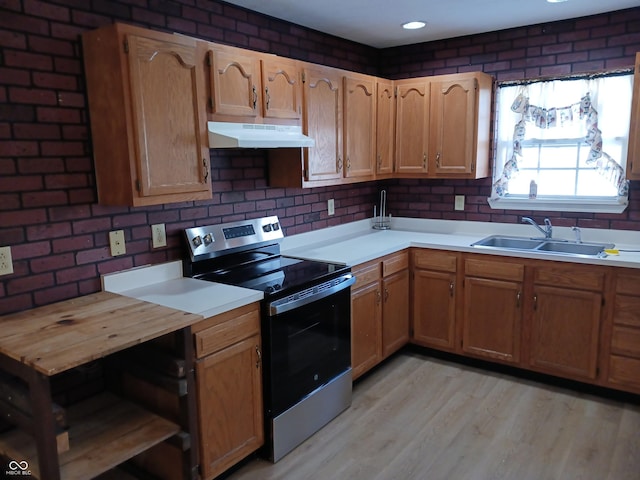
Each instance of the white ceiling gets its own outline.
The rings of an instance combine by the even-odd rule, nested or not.
[[[569,0],[563,3],[549,3],[545,0],[223,0],[229,3],[313,29],[377,48],[381,48],[418,43],[553,21],[574,18],[640,6],[640,0]],[[425,29],[410,31],[401,28],[401,24],[420,19],[428,24]]]

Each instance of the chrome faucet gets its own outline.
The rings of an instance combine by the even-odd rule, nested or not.
[[[529,217],[522,217],[522,223],[529,223],[537,229],[543,234],[545,238],[549,239],[552,238],[552,226],[551,222],[549,218],[545,218],[544,221],[545,227],[543,228],[537,224],[534,220]]]
[[[579,227],[577,226],[572,226],[571,228],[575,235],[575,239],[576,243],[582,243],[581,235],[581,231]]]

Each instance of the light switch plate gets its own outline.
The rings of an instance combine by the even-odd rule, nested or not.
[[[14,273],[12,260],[11,249],[8,245],[4,247],[0,247],[0,275],[6,275]]]
[[[463,195],[456,195],[455,197],[454,210],[459,211],[464,210],[465,202],[465,196]]]
[[[335,208],[334,199],[328,199],[327,204],[328,215],[330,215],[330,216],[335,214]]]
[[[124,232],[122,229],[117,231],[113,231],[109,232],[109,236],[111,252],[111,256],[117,256],[122,255],[126,253],[126,248],[125,243]]]
[[[152,234],[152,244],[153,248],[165,247],[167,244],[165,224],[156,224],[151,226]]]

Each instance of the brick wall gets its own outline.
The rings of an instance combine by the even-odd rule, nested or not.
[[[175,31],[213,41],[366,73],[377,71],[377,50],[319,33],[214,1],[202,0],[141,0],[88,2],[83,0],[0,0],[0,246],[11,245],[15,274],[0,277],[0,314],[17,311],[100,290],[100,274],[150,263],[157,263],[182,258],[181,232],[186,227],[274,214],[279,215],[287,235],[364,218],[374,201],[376,184],[318,188],[312,190],[267,188],[265,151],[211,151],[213,200],[204,202],[192,202],[145,208],[108,207],[97,205],[86,104],[81,50],[79,36],[85,30],[120,21],[165,31]],[[125,230],[127,255],[111,258],[108,243],[108,231],[117,229]],[[149,224],[166,223],[168,248],[152,249]],[[336,216],[326,216],[326,199],[335,198]]]
[[[627,68],[634,65],[635,53],[640,51],[640,7],[618,12],[571,20],[531,26],[416,45],[386,49],[380,52],[380,75],[391,79],[474,71],[483,71],[492,75],[499,81]],[[397,180],[389,182],[387,187],[390,209],[395,215],[427,218],[518,223],[522,214],[540,218],[548,215],[554,224],[564,226],[578,225],[582,227],[640,230],[640,182],[631,182],[630,205],[621,215],[559,212],[543,212],[500,210],[492,210],[485,201],[492,191],[490,178],[475,181]],[[453,210],[455,194],[467,196],[465,211],[457,212]]]
[[[214,41],[366,73],[378,73],[393,78],[482,69],[502,79],[580,71],[631,65],[634,51],[640,50],[640,8],[616,14],[380,51],[210,0],[106,0],[90,2],[83,0],[0,0],[0,246],[12,245],[15,274],[0,277],[0,315],[100,290],[99,275],[133,266],[182,258],[180,234],[185,227],[271,214],[279,214],[287,235],[368,217],[381,187],[389,190],[389,210],[395,215],[501,221],[518,221],[512,212],[491,212],[486,205],[490,181],[393,181],[303,190],[267,187],[264,151],[211,151],[213,200],[144,208],[104,207],[96,203],[79,33],[117,20],[166,31],[175,31]],[[639,228],[640,212],[638,184],[632,184],[632,207],[621,216],[563,214],[560,221],[615,228]],[[108,231],[124,229],[128,254],[118,257],[109,256]],[[151,249],[149,224],[166,223],[168,248]],[[453,194],[467,194],[467,209],[463,212],[453,212]],[[326,216],[326,199],[336,198],[336,216]]]

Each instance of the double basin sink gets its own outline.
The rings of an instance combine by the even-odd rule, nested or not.
[[[517,237],[498,235],[492,235],[472,244],[473,247],[501,250],[510,250],[545,253],[574,256],[583,257],[606,257],[605,250],[614,248],[614,244],[607,244],[576,242],[569,241],[550,238],[533,238]]]

